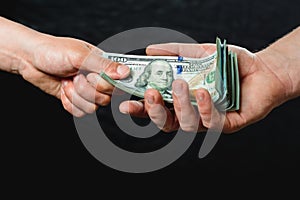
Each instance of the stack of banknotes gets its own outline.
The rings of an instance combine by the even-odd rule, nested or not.
[[[183,79],[188,83],[191,103],[197,105],[194,91],[200,88],[204,88],[210,93],[212,100],[217,108],[226,111],[235,111],[240,109],[240,88],[238,66],[237,56],[235,52],[229,51],[225,39],[222,44],[220,39],[216,37],[216,51],[207,57],[199,58],[194,58],[178,56],[157,56],[133,55],[104,52],[102,56],[111,60],[117,62],[127,65],[131,69],[131,73],[127,78],[120,80],[113,80],[108,75],[103,72],[99,73],[101,77],[116,87],[128,93],[143,99],[146,89],[151,88],[157,89],[161,94],[164,100],[169,103],[173,103],[172,94],[172,82],[176,79]]]

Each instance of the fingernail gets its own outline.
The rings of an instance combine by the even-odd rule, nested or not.
[[[200,103],[201,102],[204,100],[204,96],[203,92],[197,92],[196,97],[197,95],[197,99]]]
[[[79,79],[79,75],[76,75],[73,80],[75,82],[77,82]]]
[[[173,90],[175,94],[176,95],[180,95],[182,92],[182,87],[183,89],[182,84],[183,83],[174,82],[173,89]]]
[[[60,81],[62,82],[62,87],[63,87],[67,86],[68,82],[69,81],[64,80]]]
[[[117,72],[119,75],[123,75],[128,73],[129,71],[129,70],[128,66],[124,65],[119,65],[117,68]]]
[[[129,112],[129,107],[128,103],[123,103],[121,104],[120,104],[119,108],[120,112],[124,114],[128,114]]]
[[[147,99],[148,104],[153,104],[154,100],[154,97],[152,96],[148,96]]]

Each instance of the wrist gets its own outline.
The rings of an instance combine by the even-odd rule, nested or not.
[[[300,27],[299,27],[282,38],[275,42],[265,49],[257,53],[257,55],[263,62],[272,72],[284,86],[284,91],[280,91],[284,94],[285,101],[299,96],[300,94],[300,34]]]
[[[1,39],[0,44],[0,69],[6,71],[14,73],[21,74],[24,69],[29,65],[32,59],[33,52],[37,42],[43,34],[26,27],[22,25],[6,19],[0,16],[0,35]]]
[[[271,45],[267,48],[271,50],[269,51],[275,52],[278,54],[273,57],[282,57],[284,61],[284,68],[281,70],[284,70],[283,75],[287,76],[286,77],[285,79],[290,82],[290,87],[289,98],[294,98],[300,96],[300,41],[300,27],[298,27]]]

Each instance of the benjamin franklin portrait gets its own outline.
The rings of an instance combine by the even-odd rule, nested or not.
[[[136,87],[145,89],[152,88],[157,89],[163,96],[167,98],[171,98],[171,86],[174,79],[173,74],[172,66],[166,61],[162,60],[155,60],[151,62],[145,67],[144,71],[137,80],[135,84]]]

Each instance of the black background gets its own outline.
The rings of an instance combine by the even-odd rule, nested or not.
[[[275,109],[264,119],[232,135],[222,135],[212,152],[201,160],[197,156],[204,134],[198,136],[187,152],[174,163],[158,171],[144,174],[130,174],[112,169],[97,161],[85,148],[81,142],[75,128],[72,116],[64,110],[59,100],[42,92],[16,75],[0,72],[1,109],[1,179],[8,189],[33,194],[37,191],[41,191],[48,195],[62,191],[71,186],[70,192],[76,194],[81,192],[83,187],[89,186],[91,192],[97,192],[99,197],[109,188],[113,189],[112,196],[119,193],[133,195],[136,190],[143,191],[145,196],[163,190],[169,194],[180,191],[173,189],[187,186],[196,191],[203,191],[204,185],[214,188],[229,186],[235,194],[235,188],[249,182],[254,181],[251,187],[246,187],[249,193],[255,192],[257,184],[263,189],[269,185],[292,186],[291,182],[299,180],[300,156],[299,117],[300,105],[299,99],[292,100]],[[0,7],[1,15],[39,31],[58,36],[66,36],[81,39],[96,45],[112,35],[133,28],[154,26],[168,28],[184,33],[200,42],[214,42],[217,35],[230,43],[242,46],[254,52],[264,48],[300,24],[299,1],[255,0],[251,1],[223,0],[195,0],[191,1],[175,0],[171,1],[145,0],[108,1],[84,0],[71,1],[63,0],[11,0]],[[120,145],[126,145],[128,139],[111,127],[111,139],[119,141]],[[107,116],[105,123],[110,124],[111,117],[108,108],[102,108],[97,114]],[[141,142],[129,143],[134,148],[138,146],[150,146],[158,141]],[[169,136],[160,136],[158,140],[173,137]],[[12,196],[19,192],[9,192]],[[270,192],[277,193],[276,189]]]

